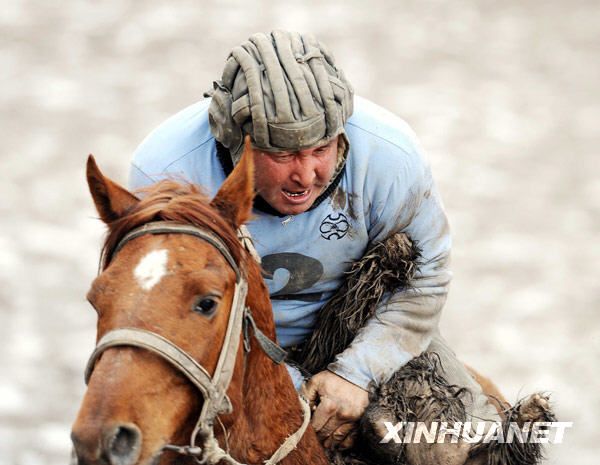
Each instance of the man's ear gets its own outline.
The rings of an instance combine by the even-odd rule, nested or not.
[[[253,153],[250,141],[250,137],[246,136],[242,157],[230,175],[228,176],[211,202],[211,206],[217,209],[228,222],[236,229],[250,219],[254,195],[254,164]]]
[[[88,185],[94,202],[101,219],[108,224],[120,218],[130,209],[139,202],[139,199],[127,190],[103,175],[96,163],[93,155],[89,155],[87,162],[86,172]]]

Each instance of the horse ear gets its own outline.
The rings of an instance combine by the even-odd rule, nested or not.
[[[127,190],[103,175],[97,165],[93,156],[89,155],[87,162],[86,172],[88,185],[94,202],[101,219],[108,224],[120,218],[132,207],[140,200]]]
[[[254,195],[254,166],[253,153],[250,141],[250,137],[246,135],[243,153],[240,160],[229,176],[228,176],[211,202],[211,206],[217,209],[228,222],[236,229],[250,219]]]

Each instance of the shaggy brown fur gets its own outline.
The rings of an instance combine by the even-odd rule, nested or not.
[[[361,421],[361,430],[364,441],[374,454],[386,463],[401,464],[406,462],[406,445],[393,443],[380,444],[382,421],[389,421],[395,424],[400,421],[416,422],[445,421],[449,423],[466,420],[464,397],[470,395],[467,389],[449,384],[441,374],[441,365],[438,354],[433,353],[425,353],[415,358],[395,373],[389,381],[370,393],[370,404]]]
[[[347,453],[329,452],[332,465],[412,465],[432,462],[438,464],[440,459],[445,464],[486,465],[537,465],[544,459],[541,444],[513,442],[509,443],[492,442],[471,447],[464,443],[454,444],[413,444],[379,443],[387,431],[383,431],[383,422],[388,421],[393,424],[403,421],[416,422],[446,421],[450,424],[456,421],[466,422],[465,402],[470,394],[466,389],[448,383],[441,374],[442,366],[436,353],[424,353],[397,371],[388,382],[370,392],[370,403],[360,422],[361,436],[353,450]],[[510,407],[507,403],[502,413],[504,438],[512,421],[522,426],[526,422],[547,422],[556,421],[547,396],[540,394],[534,394]]]
[[[428,457],[435,461],[443,457],[444,463],[500,465],[530,465],[539,463],[542,457],[540,444],[492,444],[473,448],[470,452],[464,443],[457,445],[449,444],[446,449],[439,447],[421,452],[418,446],[392,443],[381,444],[383,422],[416,421],[424,422],[437,421],[466,421],[465,397],[470,395],[469,390],[448,383],[442,374],[444,370],[436,353],[424,353],[397,371],[388,382],[371,391],[369,405],[361,421],[361,433],[354,448],[348,452],[328,451],[332,465],[398,465],[429,462]],[[373,315],[384,294],[408,287],[419,263],[419,248],[404,233],[397,233],[386,240],[373,245],[361,260],[352,265],[344,284],[321,311],[315,332],[303,347],[292,352],[292,359],[306,375],[324,370],[329,363],[350,344],[357,332]],[[534,395],[510,408],[494,384],[472,369],[467,367],[499,412],[507,429],[510,421],[551,421],[546,419],[553,418],[545,397]]]
[[[357,332],[375,312],[376,307],[386,292],[393,292],[407,287],[417,267],[419,252],[418,246],[403,233],[396,233],[384,241],[375,243],[360,260],[352,265],[342,286],[320,311],[315,330],[299,352],[293,354],[294,359],[306,373],[315,373],[324,369],[328,364],[352,342]]]
[[[476,446],[472,451],[471,456],[487,453],[488,457],[488,465],[516,465],[539,464],[544,458],[540,443],[521,443],[517,440],[511,443],[503,443],[493,442]],[[556,418],[549,403],[549,396],[537,393],[519,401],[513,406],[507,406],[503,413],[503,433],[506,438],[511,422],[516,422],[521,428],[525,422],[554,422]]]

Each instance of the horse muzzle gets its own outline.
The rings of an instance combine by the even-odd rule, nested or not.
[[[99,437],[95,428],[80,428],[75,426],[71,435],[74,451],[71,464],[82,465],[134,465],[138,460],[140,455],[142,443],[142,433],[136,425],[131,423],[114,424],[102,430]]]

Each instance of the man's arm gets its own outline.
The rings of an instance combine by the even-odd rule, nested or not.
[[[421,173],[408,191],[408,196],[401,196],[402,188],[400,180],[396,181],[390,190],[388,200],[379,210],[374,224],[372,241],[380,241],[399,231],[406,233],[410,239],[416,242],[421,251],[418,269],[410,284],[410,288],[389,296],[377,309],[375,317],[371,318],[346,350],[337,356],[335,361],[329,365],[328,369],[356,385],[366,389],[370,382],[384,383],[402,366],[425,350],[437,328],[441,310],[445,302],[451,277],[448,267],[451,243],[448,222],[428,166],[423,164]],[[394,199],[405,199],[400,204]]]
[[[383,170],[381,176],[389,180],[387,184],[380,178],[371,211],[369,236],[371,242],[382,241],[396,232],[404,232],[420,247],[421,255],[418,271],[410,283],[410,288],[388,296],[347,349],[336,357],[326,371],[316,374],[303,387],[304,393],[310,401],[320,400],[313,419],[313,425],[325,446],[350,447],[356,434],[356,424],[368,404],[367,386],[373,381],[378,384],[387,381],[392,374],[427,347],[437,327],[440,312],[445,300],[451,275],[448,269],[450,237],[447,219],[428,166],[416,149],[404,155],[395,170]],[[386,175],[391,172],[397,172],[396,178],[390,180]],[[386,194],[377,196],[377,192]]]

